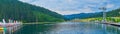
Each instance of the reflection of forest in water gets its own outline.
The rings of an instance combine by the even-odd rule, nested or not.
[[[66,22],[68,23],[64,23],[52,24],[30,24],[25,26],[18,31],[17,31],[13,34],[120,34],[119,30],[120,31],[118,28],[119,27],[116,27],[109,25],[98,24],[96,23],[97,24],[93,23],[70,23]]]

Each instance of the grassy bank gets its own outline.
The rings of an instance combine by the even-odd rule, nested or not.
[[[79,22],[101,22],[103,18],[101,17],[97,17],[99,18],[92,18],[80,19],[76,19],[70,21]],[[111,22],[118,23],[120,22],[120,17],[107,17],[106,20],[107,22]]]

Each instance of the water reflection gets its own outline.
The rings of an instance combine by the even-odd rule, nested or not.
[[[69,22],[65,22],[67,23],[63,23],[51,24],[32,24],[26,25],[18,31],[14,32],[14,34],[120,34],[120,31],[118,27],[113,27],[115,26],[101,24],[93,23],[79,23],[75,22],[77,23]]]

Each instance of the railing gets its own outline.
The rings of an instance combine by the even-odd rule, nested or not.
[[[20,23],[0,23],[0,34],[10,34],[15,31],[19,29],[20,29],[22,24]]]

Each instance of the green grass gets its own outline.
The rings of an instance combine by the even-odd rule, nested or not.
[[[82,22],[89,22],[98,21],[102,21],[104,19],[101,17],[97,17],[99,18],[92,18],[80,19],[75,19],[71,21],[76,21],[79,22],[77,21]],[[112,22],[116,23],[120,22],[120,17],[108,17],[106,18],[107,22]]]

